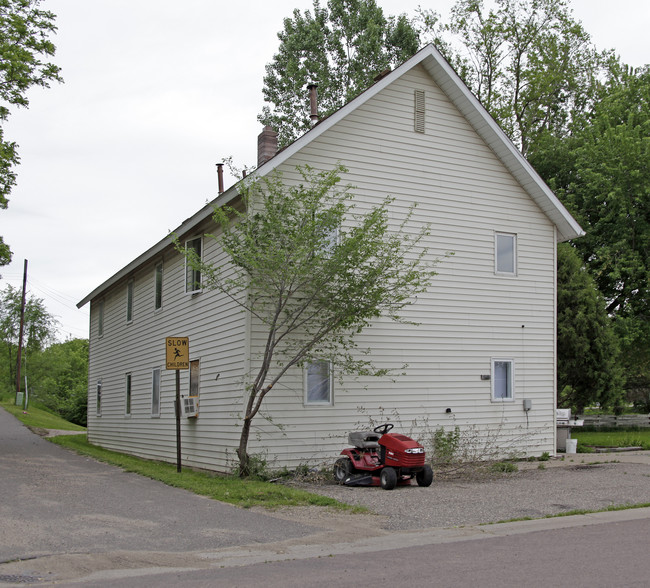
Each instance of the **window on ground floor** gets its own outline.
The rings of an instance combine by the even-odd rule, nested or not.
[[[154,418],[160,416],[160,384],[161,372],[160,368],[155,368],[152,373],[152,394],[151,413]]]
[[[131,413],[132,381],[132,376],[129,372],[127,375],[126,373],[125,392],[125,415],[130,417]]]
[[[332,390],[333,392],[331,363],[324,360],[316,360],[311,362],[306,366],[304,378],[305,380],[305,405],[332,405]]]
[[[514,360],[510,359],[502,359],[492,359],[492,399],[495,401],[510,401],[514,400]]]

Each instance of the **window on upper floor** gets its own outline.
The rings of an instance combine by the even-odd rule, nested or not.
[[[134,280],[130,279],[127,284],[127,301],[126,318],[127,322],[131,322],[133,319],[134,290]]]
[[[517,234],[503,233],[497,232],[495,235],[495,273],[505,275],[516,275],[517,271]]]
[[[104,300],[100,300],[98,304],[98,325],[97,332],[99,337],[102,337],[104,333],[104,316],[105,304]]]
[[[201,289],[201,271],[193,268],[186,260],[186,292],[189,293],[199,292]],[[197,258],[201,260],[202,254],[202,237],[197,237],[186,241],[186,250],[194,252]]]
[[[102,381],[100,378],[97,382],[96,389],[96,414],[97,416],[101,416],[101,412],[102,388]]]
[[[332,405],[333,401],[333,388],[331,362],[323,360],[316,360],[309,363],[305,368],[304,381],[305,379],[305,405]]]
[[[154,310],[158,310],[162,308],[162,297],[163,275],[163,263],[161,262],[155,266],[155,272],[154,279],[155,284],[154,303]]]
[[[492,359],[492,401],[514,401],[514,360],[510,359],[502,359]]]

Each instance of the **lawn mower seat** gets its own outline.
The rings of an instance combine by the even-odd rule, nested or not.
[[[378,441],[381,435],[372,431],[358,431],[356,432],[349,432],[348,439],[349,443],[355,447],[361,449],[366,449],[379,448]]]

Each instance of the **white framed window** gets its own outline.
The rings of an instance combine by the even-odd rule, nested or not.
[[[201,291],[202,284],[201,283],[201,274],[200,270],[192,268],[186,258],[186,293],[193,293]],[[188,251],[193,251],[197,258],[202,259],[202,237],[197,237],[186,241],[185,246]]]
[[[132,388],[132,374],[127,372],[125,380],[125,415],[130,417],[131,413]]]
[[[134,291],[134,280],[130,279],[127,283],[127,306],[126,317],[127,323],[132,322],[133,318]]]
[[[96,416],[101,416],[101,411],[102,389],[102,381],[100,378],[97,382],[96,389]]]
[[[152,372],[152,388],[151,417],[160,417],[160,392],[161,368],[155,368]]]
[[[495,235],[495,273],[505,275],[516,275],[517,271],[517,235],[510,233],[503,233],[497,232]]]
[[[506,402],[514,400],[514,360],[509,358],[492,358],[491,378],[492,386],[492,400],[498,402]]]
[[[102,337],[104,333],[104,318],[105,304],[104,300],[100,300],[98,304],[98,337]]]
[[[316,405],[329,406],[333,404],[333,384],[331,364],[329,361],[321,360],[315,360],[306,365],[304,374],[305,390],[305,405]]]
[[[200,360],[191,360],[190,363],[189,393],[189,395],[197,397],[199,396],[200,382]]]
[[[329,258],[333,253],[335,249],[340,243],[340,230],[339,226],[329,230],[325,235],[324,245],[322,250],[325,255]]]
[[[158,310],[162,308],[162,298],[163,276],[163,263],[161,262],[155,266],[154,277],[155,288],[154,297],[154,310]]]

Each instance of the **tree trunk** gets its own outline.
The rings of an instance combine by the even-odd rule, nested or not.
[[[247,446],[249,438],[251,423],[251,419],[245,418],[243,423],[239,446],[237,450],[237,454],[239,459],[239,476],[243,478],[250,475],[250,471],[249,456],[247,452]]]

